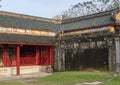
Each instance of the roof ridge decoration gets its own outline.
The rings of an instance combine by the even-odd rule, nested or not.
[[[62,22],[59,20],[53,19],[40,17],[28,15],[22,14],[12,13],[10,12],[0,11],[0,15],[4,15],[11,16],[19,18],[32,19],[33,20],[44,21],[49,23],[60,24]]]

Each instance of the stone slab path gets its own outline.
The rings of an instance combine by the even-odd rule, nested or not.
[[[51,73],[39,72],[41,73],[28,74],[21,75],[19,76],[14,76],[16,75],[12,76],[0,76],[0,82],[14,81],[16,81],[19,80],[17,81],[21,80],[19,81],[24,80],[32,80],[33,78],[37,78],[44,77],[50,75],[51,75]]]
[[[97,82],[90,82],[89,84],[89,82],[78,84],[74,84],[77,85],[97,85],[103,83],[101,82],[95,81]]]

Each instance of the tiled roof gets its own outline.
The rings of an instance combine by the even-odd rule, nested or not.
[[[75,18],[61,21],[58,21],[51,19],[36,17],[24,15],[11,13],[7,12],[0,12],[0,26],[9,27],[19,28],[20,30],[20,28],[24,29],[43,30],[55,31],[56,33],[60,30],[62,29],[64,31],[76,30],[88,28],[94,28],[96,27],[108,25],[115,24],[115,22],[114,18],[112,14],[113,13],[117,11],[118,13],[118,10],[116,9],[114,10],[112,10],[105,12],[91,15],[80,17]],[[1,34],[0,35],[0,42],[18,42],[35,43],[39,43],[48,44],[52,43],[51,44],[55,42],[53,37],[36,36],[27,35],[13,34],[6,34],[8,33],[4,34],[5,33]]]
[[[115,23],[114,18],[113,20],[114,16],[111,14],[117,11],[119,10],[117,9],[113,9],[115,10],[112,10],[104,12],[91,15],[79,17],[65,20],[62,21],[62,28],[64,31],[75,30],[87,28],[92,28],[101,26],[110,25]]]
[[[22,42],[26,43],[39,44],[54,44],[54,38],[53,37],[49,37],[37,36],[27,35],[13,34],[7,34],[4,33],[0,34],[0,42],[11,42],[24,43]]]
[[[17,14],[6,12],[0,11],[0,26],[11,27],[20,28],[24,29],[28,29],[43,30],[49,30],[56,31],[58,29],[59,25],[57,24],[60,23],[52,19],[43,18],[30,16]]]

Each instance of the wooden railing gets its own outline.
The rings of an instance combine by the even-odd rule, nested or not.
[[[36,58],[34,57],[27,57],[23,58],[20,58],[20,65],[36,65]]]
[[[42,66],[47,65],[49,64],[48,59],[49,58],[44,57],[46,58],[43,58],[39,59],[39,65],[44,65]]]
[[[20,65],[23,66],[36,65],[36,58],[34,57],[21,57],[20,60]],[[10,66],[16,66],[17,65],[16,61],[17,63],[17,59],[15,58],[10,58]]]

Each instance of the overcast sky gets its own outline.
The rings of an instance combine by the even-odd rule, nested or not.
[[[0,2],[0,6],[1,4],[2,6],[0,9],[2,11],[7,11],[17,13],[25,14],[29,15],[38,16],[42,17],[51,18],[56,15],[61,13],[66,10],[70,8],[70,6],[75,4],[79,2],[86,1],[88,0],[3,0]]]

